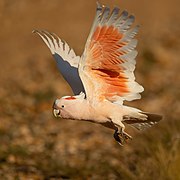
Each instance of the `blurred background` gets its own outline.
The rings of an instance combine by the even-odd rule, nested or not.
[[[112,137],[113,131],[99,125],[83,122],[62,120],[54,118],[52,114],[52,104],[55,99],[64,95],[72,95],[71,90],[58,71],[54,60],[47,47],[38,36],[31,33],[33,29],[45,29],[57,34],[63,39],[80,55],[82,52],[95,14],[96,0],[67,0],[53,0],[49,1],[41,0],[0,0],[0,21],[1,25],[0,32],[0,179],[15,180],[38,179],[97,179],[124,180],[128,179],[149,180],[155,179],[162,180],[176,180],[180,179],[180,102],[180,77],[179,73],[180,65],[180,15],[179,10],[180,0],[161,0],[155,1],[133,0],[101,0],[100,3],[113,7],[118,5],[122,10],[126,9],[136,16],[136,24],[140,24],[141,28],[137,37],[139,41],[136,73],[137,81],[145,87],[141,100],[125,103],[147,111],[163,114],[165,118],[159,124],[143,132],[139,132],[131,128],[127,128],[128,132],[133,136],[133,140],[123,147],[119,146]]]

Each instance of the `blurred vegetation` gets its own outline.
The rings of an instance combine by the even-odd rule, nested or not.
[[[128,0],[122,2],[106,0],[102,2],[112,7],[116,5],[128,10],[136,15],[138,23],[142,24],[138,37],[139,41],[136,73],[137,81],[145,87],[141,100],[126,103],[147,111],[163,114],[164,118],[159,124],[148,130],[140,133],[128,127],[128,131],[133,136],[133,140],[129,142],[123,147],[119,146],[112,137],[112,131],[98,125],[85,122],[68,121],[56,119],[52,116],[52,106],[54,99],[71,93],[70,89],[60,75],[49,51],[41,40],[31,34],[33,28],[46,29],[55,32],[64,39],[80,54],[82,50],[94,16],[95,6],[95,1],[87,1],[81,0],[75,1],[53,0],[48,2],[43,0],[33,1],[12,1],[0,0],[0,19],[1,23],[0,36],[0,53],[1,57],[0,84],[0,180],[22,180],[31,179],[35,180],[82,179],[132,180],[136,179],[141,180],[180,180],[180,123],[179,119],[180,115],[180,78],[179,74],[180,60],[180,29],[179,0],[172,0],[146,1],[140,0],[136,2]],[[87,12],[87,7],[92,10]]]

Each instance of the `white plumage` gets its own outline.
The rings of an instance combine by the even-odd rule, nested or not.
[[[75,54],[74,50],[69,47],[67,43],[61,40],[56,34],[38,30],[32,31],[39,35],[49,48],[57,63],[59,70],[70,85],[75,95],[73,96],[66,96],[56,100],[53,107],[54,109],[54,116],[66,119],[73,119],[84,120],[98,123],[115,130],[114,137],[121,145],[126,140],[132,137],[125,132],[125,124],[129,124],[140,130],[150,127],[160,120],[162,116],[154,114],[142,112],[141,110],[123,105],[123,100],[131,101],[135,99],[140,99],[140,93],[145,89],[135,81],[134,71],[136,63],[135,59],[138,53],[135,49],[137,45],[137,40],[134,38],[138,31],[139,26],[131,27],[134,22],[135,18],[133,15],[129,15],[127,11],[123,11],[119,16],[119,8],[115,7],[111,12],[109,7],[103,6],[97,3],[96,15],[84,49],[83,55],[80,57]]]

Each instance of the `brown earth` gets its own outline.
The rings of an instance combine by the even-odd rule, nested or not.
[[[50,1],[36,0],[0,0],[0,20],[1,24],[0,33],[0,128],[0,180],[49,179],[120,179],[124,180],[128,179],[149,180],[155,179],[162,180],[180,180],[180,142],[180,123],[179,119],[180,113],[180,77],[179,73],[180,65],[180,15],[179,10],[180,0],[136,1],[124,0],[105,0],[100,2],[112,7],[116,5],[136,15],[136,22],[142,26],[138,36],[139,42],[138,48],[139,54],[137,58],[138,63],[136,71],[137,81],[145,87],[145,92],[142,93],[142,99],[128,104],[148,111],[164,114],[164,120],[152,128],[140,133],[130,128],[128,130],[134,139],[123,147],[119,146],[112,137],[112,131],[98,125],[84,122],[68,121],[56,119],[52,116],[52,104],[55,98],[65,95],[72,94],[70,89],[59,73],[48,49],[38,37],[30,33],[34,29],[46,29],[57,34],[71,45],[77,53],[81,54],[94,17],[96,4],[95,0],[88,1],[82,0],[54,0]]]

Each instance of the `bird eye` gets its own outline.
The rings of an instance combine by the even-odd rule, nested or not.
[[[64,105],[60,106],[63,108],[64,108]]]

